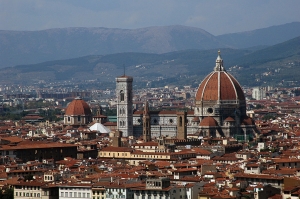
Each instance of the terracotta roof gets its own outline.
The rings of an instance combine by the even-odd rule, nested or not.
[[[103,151],[118,152],[132,152],[133,150],[133,149],[125,147],[119,147],[110,146],[106,147],[100,150]]]
[[[232,117],[228,117],[223,121],[228,122],[234,122],[235,121]]]
[[[149,142],[137,143],[136,143],[131,146],[158,146],[158,142],[150,141]]]
[[[200,123],[199,126],[207,126],[214,127],[218,126],[218,124],[216,120],[212,117],[208,116],[209,117],[205,117]]]
[[[245,97],[242,88],[234,77],[225,71],[213,71],[202,81],[198,88],[195,99],[198,101],[202,101],[211,100],[215,101],[220,100],[245,100]]]
[[[79,98],[75,98],[68,106],[65,112],[65,115],[91,115],[91,111],[89,105],[83,100]]]
[[[17,143],[23,141],[23,139],[19,137],[15,136],[10,136],[12,137],[1,137],[2,140],[5,140],[10,142],[11,143]]]
[[[131,76],[123,75],[116,78],[124,78],[131,79],[132,81],[133,78]]]
[[[242,124],[247,125],[254,125],[254,122],[250,117],[246,116],[243,118]]]
[[[193,122],[200,122],[200,120],[198,116],[195,116],[192,121]]]

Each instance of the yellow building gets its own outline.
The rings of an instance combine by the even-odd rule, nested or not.
[[[185,159],[196,158],[196,152],[190,149],[186,149],[182,151],[178,152],[172,152],[168,153],[160,152],[144,152],[139,150],[135,150],[130,148],[124,147],[114,147],[111,146],[104,148],[100,151],[99,150],[98,157],[100,158],[117,159],[122,159],[128,161],[130,165],[138,165],[140,161],[151,160],[159,160],[170,161],[170,162],[179,160],[180,159]]]

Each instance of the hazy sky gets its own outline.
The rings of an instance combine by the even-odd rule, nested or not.
[[[0,0],[0,30],[40,30],[52,28],[75,27],[100,27],[115,28],[132,29],[153,26],[178,25],[184,25],[202,28],[210,33],[215,35],[238,32],[263,28],[275,25],[279,25],[291,22],[300,21],[300,0]]]

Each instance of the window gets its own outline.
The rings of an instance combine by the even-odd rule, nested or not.
[[[87,193],[87,198],[90,198],[90,193]]]
[[[81,121],[81,117],[80,114],[77,118],[78,121]]]
[[[87,193],[83,193],[83,198],[85,198],[86,194]]]
[[[72,192],[69,192],[69,197],[72,197]]]
[[[122,89],[120,92],[120,101],[124,101],[124,91]]]
[[[78,192],[78,197],[81,198],[81,194],[82,193]]]
[[[69,117],[67,117],[68,122],[72,121],[71,120],[71,118]]]
[[[61,192],[61,197],[64,197],[64,192]]]
[[[65,192],[65,197],[68,197],[68,192]]]
[[[18,196],[18,192],[17,191],[15,195]]]
[[[74,192],[74,196],[76,199],[77,196],[77,192]]]

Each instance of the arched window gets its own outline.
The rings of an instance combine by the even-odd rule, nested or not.
[[[182,117],[180,117],[179,120],[179,126],[182,126]]]
[[[122,89],[120,92],[120,101],[124,101],[124,91]]]

